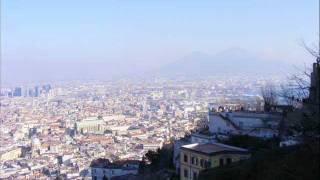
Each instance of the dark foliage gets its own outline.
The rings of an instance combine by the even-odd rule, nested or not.
[[[140,174],[156,172],[160,170],[167,169],[174,169],[173,160],[173,145],[171,144],[167,145],[166,145],[160,149],[159,149],[156,151],[148,151],[143,158],[142,162],[140,164],[139,168],[139,172]],[[149,164],[147,163],[148,161],[149,163]]]
[[[246,148],[247,149],[252,153],[262,149],[271,149],[275,148],[279,146],[279,139],[275,137],[276,138],[267,139],[263,139],[246,135],[238,135],[236,136],[231,136],[228,140],[222,141],[222,143],[238,147]]]
[[[319,179],[319,139],[314,139],[298,146],[287,148],[281,148],[257,151],[249,160],[240,162],[227,167],[218,168],[210,169],[204,171],[200,173],[199,179],[231,180],[257,180],[255,179],[264,180],[300,180],[304,179],[313,180]]]

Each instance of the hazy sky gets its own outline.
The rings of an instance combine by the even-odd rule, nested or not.
[[[59,72],[59,68],[48,72],[46,65],[63,64],[62,71],[67,71],[70,67],[70,74],[62,75],[77,78],[77,73],[72,74],[71,72],[76,71],[75,63],[85,66],[91,63],[98,67],[104,66],[107,71],[129,71],[133,68],[140,70],[157,67],[176,60],[194,51],[199,51],[211,54],[233,47],[243,48],[261,56],[291,62],[300,62],[309,57],[300,46],[302,40],[311,43],[317,41],[318,27],[318,0],[1,0],[1,27],[2,73],[4,81],[22,81],[26,78],[38,80],[44,80],[51,77],[47,74]],[[42,79],[37,77],[44,75]],[[82,71],[80,67],[78,74]]]

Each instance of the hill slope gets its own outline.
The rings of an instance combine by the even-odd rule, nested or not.
[[[228,74],[240,74],[273,73],[281,73],[287,65],[285,63],[281,63],[274,61],[257,57],[254,55],[242,49],[232,48],[216,54],[215,55],[211,55],[200,52],[194,52],[175,62],[165,66],[159,70],[158,74],[171,76],[172,75],[197,75],[201,76],[205,75]]]

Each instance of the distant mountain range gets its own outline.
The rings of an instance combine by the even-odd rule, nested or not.
[[[250,74],[280,74],[288,73],[292,65],[277,61],[259,57],[252,54],[245,50],[237,48],[231,48],[216,54],[212,55],[201,52],[193,52],[174,62],[156,69],[149,67],[143,67],[136,65],[134,61],[122,61],[120,62],[104,60],[99,61],[89,60],[84,61],[80,60],[65,61],[61,60],[46,60],[46,58],[34,60],[35,59],[24,59],[16,61],[7,60],[2,63],[1,72],[2,70],[2,79],[4,83],[36,82],[79,80],[90,80],[94,79],[99,80],[113,80],[121,78],[136,77],[146,78],[155,76],[160,77],[175,77],[178,75],[186,77],[203,77],[215,75],[227,75]]]
[[[232,48],[221,52],[214,55],[210,55],[205,53],[199,52],[194,52],[175,62],[167,65],[159,69],[155,74],[161,75],[165,75],[169,76],[174,75],[189,75],[196,76],[224,74],[240,74],[247,73],[245,74],[257,73],[261,74],[270,73],[279,73],[286,72],[287,67],[291,65],[273,60],[257,57],[245,50],[237,48]]]

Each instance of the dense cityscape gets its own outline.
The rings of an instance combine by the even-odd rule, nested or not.
[[[243,107],[249,110],[260,110],[263,104],[260,89],[268,81],[262,77],[257,78],[242,76],[244,77],[214,77],[210,79],[197,81],[182,81],[178,83],[173,81],[159,78],[149,82],[132,83],[128,80],[120,80],[116,82],[98,82],[86,83],[76,82],[2,88],[1,94],[1,144],[7,144],[1,148],[1,172],[2,178],[11,176],[16,177],[22,176],[29,177],[53,177],[58,174],[64,174],[68,177],[90,177],[88,162],[100,158],[105,158],[112,161],[124,159],[141,160],[144,154],[151,150],[156,150],[173,139],[178,139],[199,126],[202,122],[207,120],[208,104],[225,104],[232,108]],[[281,81],[275,76],[273,81]]]

